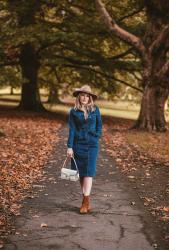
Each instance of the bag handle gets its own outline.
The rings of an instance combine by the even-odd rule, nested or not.
[[[70,158],[73,158],[77,172],[79,172],[78,169],[76,162],[73,156]],[[68,158],[68,156],[67,156],[64,162],[62,167],[64,167]]]

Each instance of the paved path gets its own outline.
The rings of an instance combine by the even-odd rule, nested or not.
[[[40,182],[34,185],[34,191],[32,194],[37,198],[27,198],[24,202],[24,207],[22,210],[22,215],[16,218],[16,234],[8,236],[8,241],[5,248],[7,250],[45,250],[49,249],[76,250],[80,249],[87,250],[149,250],[154,249],[153,244],[156,243],[156,232],[151,226],[151,221],[148,214],[145,212],[140,200],[134,192],[128,185],[113,164],[112,157],[108,155],[104,144],[100,145],[100,152],[97,164],[97,175],[93,182],[93,187],[91,197],[91,202],[93,210],[90,214],[84,215],[79,214],[79,207],[81,203],[81,192],[79,183],[60,180],[58,177],[60,174],[60,168],[66,156],[66,141],[68,130],[64,125],[60,131],[60,141],[56,146],[54,153],[50,158],[46,164],[44,177]],[[135,205],[131,204],[135,201]],[[42,228],[40,225],[44,223]]]

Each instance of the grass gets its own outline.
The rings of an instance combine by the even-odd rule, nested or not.
[[[147,152],[150,155],[154,158],[160,160],[164,162],[168,162],[169,165],[169,146],[168,141],[169,135],[169,131],[168,131],[164,133],[151,132],[153,133],[148,132],[144,132],[138,131],[140,132],[126,132],[126,137],[129,144],[134,144],[138,146],[139,148],[139,150]]]
[[[97,101],[96,103],[100,108],[101,114],[107,116],[122,118],[128,119],[135,120],[137,119],[139,114],[139,109],[137,105],[137,109],[133,109],[128,102],[123,103],[123,107],[121,103],[117,102],[110,102],[109,105],[111,104],[112,108],[105,106],[107,105],[103,102],[105,101]],[[70,108],[70,106],[59,104],[55,105],[45,104],[43,105],[49,110],[54,111],[52,112],[68,113],[68,111]],[[165,113],[167,122],[169,122],[169,111],[165,111],[167,112]]]
[[[113,109],[101,107],[101,105],[99,105],[100,109],[102,115],[111,116],[122,118],[126,118],[135,120],[137,117],[139,112],[131,110],[127,110],[127,113],[126,110],[117,109],[117,106],[116,109],[112,108]],[[54,111],[52,112],[68,113],[70,107],[65,105],[59,104],[55,105],[45,104],[43,105],[49,110]]]
[[[140,106],[141,105],[137,104],[128,101],[124,101],[118,100],[120,101],[115,101],[97,100],[96,103],[100,108],[101,113],[104,117],[104,115],[114,117],[129,119],[136,120],[139,114]],[[48,96],[47,98],[47,93],[42,89],[41,91],[40,89],[41,96],[41,100],[46,109],[50,110],[50,111],[67,114],[72,104],[73,107],[74,99],[75,98],[67,98],[67,100],[63,100],[63,104],[50,104],[46,103]],[[15,92],[14,96],[9,94],[9,89],[2,90],[1,88],[0,93],[0,105],[13,106],[13,107],[17,106],[20,100],[20,91],[15,91]],[[169,122],[169,111],[168,109],[165,113],[167,122]],[[69,105],[67,103],[68,101]]]

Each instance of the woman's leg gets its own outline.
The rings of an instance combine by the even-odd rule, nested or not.
[[[84,177],[82,175],[80,178],[80,184],[82,192],[83,195],[84,193],[84,187],[83,189]]]
[[[84,194],[86,196],[90,195],[92,186],[92,177],[82,177],[84,176],[80,177],[80,184],[82,192],[82,194]]]
[[[83,199],[82,204],[80,208],[80,213],[86,213],[90,211],[91,210],[90,205],[90,197],[89,199],[90,195],[92,186],[92,177],[82,177],[84,178],[80,180],[81,185],[83,194]]]
[[[92,184],[92,177],[84,177],[83,184],[83,192],[85,196],[89,196],[91,192]]]

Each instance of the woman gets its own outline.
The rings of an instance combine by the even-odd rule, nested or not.
[[[70,157],[74,156],[79,171],[80,181],[81,188],[83,196],[82,204],[80,208],[80,213],[86,213],[90,211],[90,207],[89,200],[90,195],[92,186],[92,179],[96,173],[96,164],[99,148],[99,139],[102,134],[102,121],[100,111],[98,107],[93,103],[97,99],[97,95],[93,93],[89,85],[85,85],[73,92],[73,96],[76,97],[75,104],[74,108],[70,109],[68,124],[69,124],[69,134],[67,142],[67,156]],[[71,168],[76,169],[73,159],[71,158]]]

